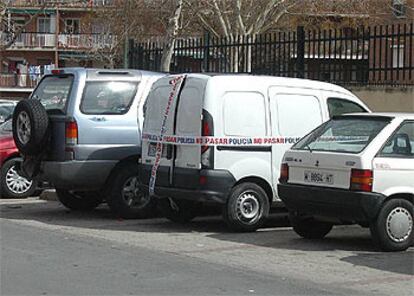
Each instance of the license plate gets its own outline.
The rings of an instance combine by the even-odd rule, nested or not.
[[[148,156],[153,157],[155,157],[156,153],[156,149],[157,145],[156,143],[150,143],[148,149]],[[163,145],[162,152],[162,158],[167,158],[168,145]]]
[[[305,171],[304,174],[304,181],[309,183],[322,184],[327,184],[331,185],[334,183],[334,179],[333,174],[322,172],[309,171]]]

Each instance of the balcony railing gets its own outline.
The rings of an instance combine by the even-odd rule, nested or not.
[[[10,49],[55,49],[57,44],[59,50],[80,50],[103,49],[112,47],[116,41],[116,35],[100,34],[58,34],[58,41],[56,45],[56,34],[52,33],[21,33],[9,48]],[[1,42],[6,43],[13,37],[6,34],[2,34]]]
[[[35,87],[40,80],[42,75],[38,74],[1,74],[0,72],[0,87],[3,88],[29,88],[31,89]]]
[[[34,7],[32,8],[41,7],[55,7],[58,3],[60,8],[70,7],[77,8],[97,7],[110,6],[114,6],[118,4],[121,4],[123,0],[58,0],[60,1],[52,0],[11,0],[9,4],[10,7]]]

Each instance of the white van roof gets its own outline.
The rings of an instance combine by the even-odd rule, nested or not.
[[[354,96],[351,92],[344,88],[340,86],[333,84],[314,80],[306,79],[294,78],[280,77],[261,75],[239,74],[227,74],[205,73],[188,73],[186,77],[192,77],[202,79],[218,81],[214,83],[227,84],[236,81],[239,83],[246,83],[269,84],[275,86],[292,87],[296,87],[313,89],[331,91],[349,95]]]

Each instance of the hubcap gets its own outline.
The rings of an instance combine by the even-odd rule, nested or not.
[[[17,135],[19,140],[22,144],[26,144],[29,142],[31,135],[31,127],[29,115],[24,111],[20,112],[17,118]]]
[[[393,241],[398,243],[406,240],[410,235],[412,230],[413,224],[413,220],[412,216],[408,210],[402,207],[397,207],[391,211],[387,217],[386,222],[386,230],[388,235]]]
[[[31,187],[32,185],[32,181],[30,181],[24,178],[19,175],[18,174],[15,168],[15,166],[13,166],[7,171],[6,176],[6,184],[8,189],[15,194],[23,194],[27,192]]]
[[[239,218],[239,219],[250,222],[251,223],[255,222],[259,217],[260,208],[260,204],[257,197],[254,192],[246,191],[239,196],[237,200],[237,214]]]
[[[122,192],[122,196],[126,203],[129,207],[141,208],[148,204],[150,200],[149,194],[145,194],[140,190],[138,177],[132,177],[128,179],[127,180],[124,184]]]

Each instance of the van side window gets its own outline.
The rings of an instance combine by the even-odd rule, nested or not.
[[[266,122],[265,99],[260,93],[252,92],[228,92],[223,96],[224,118],[224,132],[226,136],[266,136]]]
[[[414,122],[408,122],[403,124],[391,138],[387,142],[380,153],[379,156],[383,157],[414,158]]]
[[[315,96],[295,94],[277,94],[271,102],[271,117],[273,133],[279,131],[279,135],[286,137],[296,137],[305,135],[323,122],[321,107],[319,101]]]
[[[328,106],[329,114],[332,119],[333,116],[340,115],[350,113],[365,113],[368,111],[367,110],[358,104],[354,102],[345,99],[337,98],[328,98],[327,102]]]

